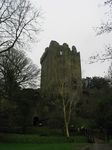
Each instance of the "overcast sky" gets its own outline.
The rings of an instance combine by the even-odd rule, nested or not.
[[[47,46],[48,48],[51,41],[52,40],[53,40],[57,41],[61,46],[63,43],[67,43],[71,49],[72,45],[76,46],[78,52],[80,52],[81,57],[81,61],[82,77],[92,76],[102,76],[106,75],[110,62],[100,63],[91,64],[87,63],[88,58],[97,52],[105,51],[104,50],[105,45],[111,43],[112,39],[112,33],[103,35],[97,36],[93,28],[101,25],[101,21],[105,21],[109,18],[104,14],[109,11],[108,7],[101,7],[98,5],[103,3],[103,0],[79,0],[81,1],[75,0],[31,0],[35,5],[35,7],[42,7],[44,14],[44,19],[42,24],[43,30],[44,31],[39,34],[39,37],[40,41],[32,47],[32,52],[29,52],[29,55],[32,60],[40,67],[41,67],[40,63],[40,59]]]

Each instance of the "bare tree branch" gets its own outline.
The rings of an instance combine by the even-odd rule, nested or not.
[[[105,45],[105,53],[99,54],[100,53],[95,53],[97,54],[90,57],[89,57],[88,61],[90,65],[91,64],[99,61],[103,62],[107,60],[108,61],[112,60],[112,49],[111,45]]]
[[[8,75],[7,76],[7,71],[13,70],[11,71],[13,71],[13,75],[16,81],[19,86],[26,87],[37,86],[39,80],[40,74],[40,69],[38,69],[36,65],[34,65],[30,59],[28,59],[24,53],[13,49],[14,50],[7,51],[9,52],[4,53],[4,56],[0,57],[0,63],[1,61],[0,68],[0,79],[2,79],[5,83],[5,80]]]
[[[106,12],[106,15],[109,14],[110,20],[109,18],[107,22],[103,22],[103,20],[101,24],[99,27],[95,27],[94,29],[96,33],[96,35],[100,35],[106,33],[111,33],[112,31],[112,0],[108,0],[104,1],[104,2],[103,6],[109,6],[110,10],[107,14]],[[90,64],[96,62],[100,61],[103,62],[106,60],[112,60],[112,46],[110,45],[106,45],[105,48],[105,52],[106,53],[102,54],[97,53],[97,54],[90,57],[89,58],[89,62]]]
[[[42,10],[40,9],[35,9],[32,5],[28,0],[20,0],[16,1],[8,0],[1,0],[0,5],[0,43],[0,54],[5,52],[9,50],[13,47],[16,47],[25,45],[29,42],[36,42],[38,41],[37,36],[40,31],[42,31],[41,28],[41,26],[39,24],[42,14]]]

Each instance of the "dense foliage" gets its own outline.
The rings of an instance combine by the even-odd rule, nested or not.
[[[23,52],[13,49],[13,50],[6,52],[3,53],[5,54],[1,57],[0,58],[0,85],[1,83],[0,92],[0,116],[1,124],[0,126],[6,126],[11,128],[12,127],[22,125],[20,126],[26,127],[29,123],[28,119],[29,120],[31,121],[32,110],[34,110],[37,102],[38,97],[38,93],[36,94],[37,91],[36,91],[32,89],[26,89],[25,91],[25,88],[33,87],[37,86],[38,81],[40,74],[40,70],[37,66],[33,64],[31,60],[27,58],[25,54]]]

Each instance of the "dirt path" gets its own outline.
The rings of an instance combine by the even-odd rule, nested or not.
[[[96,143],[94,144],[93,144],[92,148],[89,150],[112,150],[112,145],[107,143]]]
[[[83,149],[84,150],[112,150],[112,144],[103,142],[101,140],[95,139],[95,143],[93,144],[91,145],[93,146],[88,146]]]

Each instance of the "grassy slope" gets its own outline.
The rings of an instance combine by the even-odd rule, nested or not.
[[[61,131],[57,130],[51,130],[44,128],[32,128],[28,130],[33,134],[16,134],[0,133],[0,150],[79,150],[86,145],[87,145],[87,138],[84,136],[73,136],[68,139],[67,137],[61,136]],[[41,136],[42,133],[45,133],[46,136]]]
[[[0,146],[0,150],[79,150],[86,145],[87,145],[87,141],[85,137],[83,136],[76,136],[70,137],[70,139],[67,138],[62,136],[41,136],[34,134],[27,135],[19,134],[0,134],[0,142],[1,140]]]
[[[73,136],[69,138],[62,136],[41,136],[34,134],[25,134],[27,135],[23,134],[0,134],[0,139],[1,139],[0,141],[6,143],[27,143],[36,144],[34,143],[39,144],[46,144],[50,143],[48,144],[57,143],[74,143],[72,142],[79,143],[87,143],[87,138],[84,136]]]
[[[88,144],[81,144],[77,143],[79,144],[69,143],[64,143],[50,144],[12,144],[14,143],[8,144],[0,143],[0,150],[79,150],[86,145]]]

